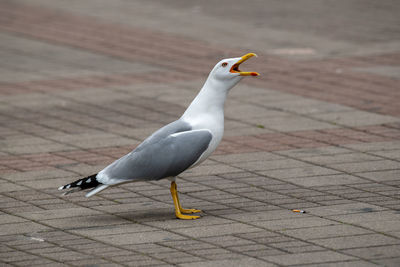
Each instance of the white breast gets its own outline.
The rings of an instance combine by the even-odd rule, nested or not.
[[[210,115],[202,114],[203,115],[186,121],[188,123],[192,126],[192,130],[196,130],[205,129],[209,130],[212,134],[212,138],[210,143],[207,149],[203,153],[197,161],[191,167],[199,164],[206,159],[215,151],[222,139],[224,131],[224,120],[223,111],[222,114],[214,114]]]

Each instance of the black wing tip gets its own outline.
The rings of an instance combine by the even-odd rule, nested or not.
[[[77,187],[81,190],[82,190],[95,187],[99,185],[100,184],[97,180],[96,178],[97,174],[94,174],[89,176],[75,181],[69,184],[62,186],[59,187],[58,190],[71,189],[69,188],[76,189],[73,191],[77,191],[76,188]],[[67,191],[64,195],[68,193]]]

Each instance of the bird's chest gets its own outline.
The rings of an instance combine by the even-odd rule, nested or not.
[[[224,129],[224,118],[223,114],[215,114],[211,115],[205,116],[204,115],[190,122],[193,131],[194,130],[207,129],[212,132],[213,136],[213,139],[220,140],[221,140],[223,135]]]
[[[208,129],[212,134],[212,138],[210,143],[207,149],[202,155],[198,163],[199,163],[204,160],[213,153],[219,144],[222,139],[224,131],[224,118],[223,114],[219,116],[215,114],[212,115],[214,116],[201,116],[203,117],[196,120],[194,120],[190,123],[191,125],[193,130],[204,129]]]

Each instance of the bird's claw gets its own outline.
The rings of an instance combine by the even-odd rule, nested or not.
[[[189,214],[201,212],[203,211],[196,209],[186,209],[182,208],[181,210],[180,208],[181,213]]]
[[[179,219],[187,220],[191,220],[200,218],[200,216],[196,216],[181,214],[176,214],[176,217]]]

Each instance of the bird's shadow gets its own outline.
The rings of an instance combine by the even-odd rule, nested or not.
[[[165,221],[172,220],[176,219],[174,212],[169,210],[161,209],[153,209],[151,210],[144,210],[123,212],[110,214],[101,214],[77,218],[75,218],[83,223],[81,224],[88,225],[99,226],[99,224],[104,225],[114,225],[123,224],[131,222],[132,223],[136,223],[154,221]]]
[[[70,227],[64,228],[64,230],[80,230],[111,229],[117,227],[121,227],[121,225],[131,225],[140,224],[148,222],[164,221],[165,222],[176,220],[175,214],[171,212],[167,211],[155,211],[141,211],[127,212],[116,214],[101,214],[89,216],[79,217],[72,218],[75,225]]]
[[[171,211],[163,209],[157,210],[159,209],[153,210],[148,210],[132,211],[121,213],[116,214],[117,217],[134,222],[157,221],[171,220],[176,219],[174,211]]]

